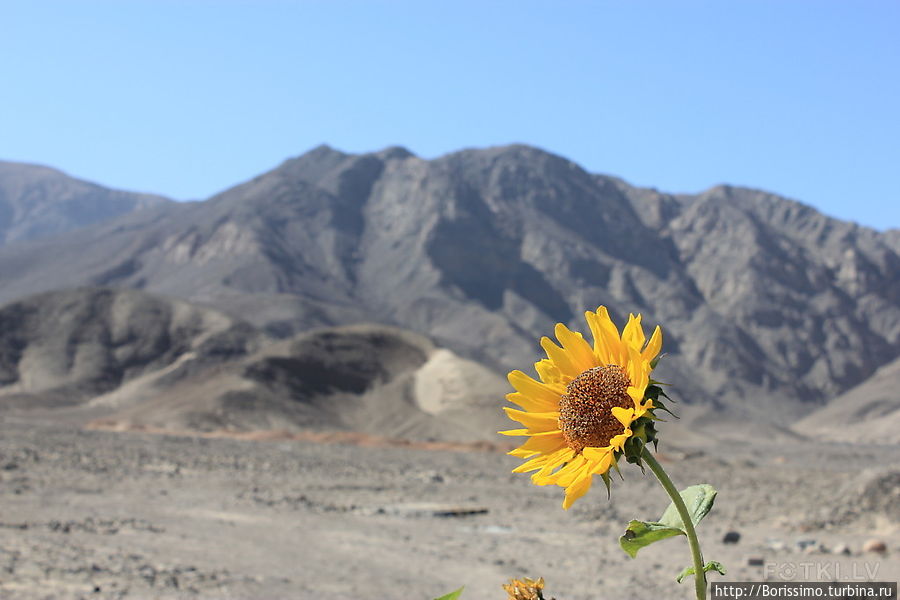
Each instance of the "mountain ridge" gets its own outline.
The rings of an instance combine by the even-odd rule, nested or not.
[[[346,154],[323,145],[199,203],[134,213],[45,241],[10,245],[0,251],[0,302],[55,286],[107,285],[145,289],[244,315],[271,333],[286,336],[315,327],[370,322],[398,325],[427,335],[441,345],[498,369],[523,368],[538,357],[537,339],[560,321],[584,330],[580,312],[605,303],[621,323],[628,311],[644,313],[646,324],[663,324],[669,358],[660,366],[660,377],[677,385],[684,395],[717,409],[763,418],[794,418],[857,385],[900,352],[900,260],[894,236],[828,217],[799,203],[747,188],[720,185],[697,195],[675,195],[632,186],[615,177],[591,174],[567,159],[523,145],[457,151],[429,161],[396,146],[371,154]]]
[[[0,161],[0,246],[10,242],[38,239],[69,231],[137,210],[142,210],[170,202],[167,198],[152,194],[116,190],[70,176],[60,170],[41,165]]]

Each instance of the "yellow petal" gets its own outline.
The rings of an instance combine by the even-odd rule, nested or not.
[[[506,454],[517,458],[525,459],[530,458],[540,453],[532,451],[522,450],[520,447],[511,451]]]
[[[537,399],[531,396],[526,395],[519,392],[515,392],[506,395],[507,401],[516,404],[528,412],[550,412],[558,410],[558,402],[551,402],[541,399]]]
[[[578,455],[564,467],[555,473],[556,481],[556,485],[563,487],[570,485],[579,474],[582,469],[587,463],[586,459],[582,455]]]
[[[512,473],[520,473],[539,470],[541,469],[550,462],[554,460],[554,455],[543,455],[533,458],[513,469]]]
[[[661,328],[657,325],[645,349],[643,350],[642,355],[643,359],[650,362],[657,356],[662,346],[662,333]]]
[[[566,493],[563,505],[564,510],[568,510],[576,500],[585,495],[591,486],[592,478],[586,467],[576,480],[566,488]]]
[[[629,346],[633,346],[639,351],[644,346],[645,338],[641,323],[642,317],[640,314],[636,315],[630,314],[628,323],[623,330],[622,336],[622,340],[626,342]]]
[[[610,364],[612,362],[606,344],[605,338],[596,313],[588,310],[585,314],[585,319],[590,329],[594,341],[593,350],[599,364],[602,365]]]
[[[606,455],[610,452],[610,445],[605,447],[588,447],[583,449],[582,453],[589,461],[595,462],[602,459]]]
[[[582,371],[576,367],[568,353],[562,348],[558,346],[548,337],[542,337],[540,341],[541,346],[547,354],[548,358],[558,367],[562,375],[574,378],[578,376]]]
[[[512,472],[517,473],[539,470],[539,473],[545,473],[551,471],[572,458],[573,452],[567,446],[555,452],[535,457],[515,468]],[[538,476],[537,472],[533,477]]]
[[[527,428],[529,434],[545,432],[558,429],[558,412],[550,412],[536,413],[521,411],[506,407],[503,408],[509,418],[519,422]]]
[[[628,373],[632,386],[645,389],[649,382],[648,371],[648,366],[637,349],[630,345],[626,345],[628,356]]]
[[[523,436],[527,435],[528,431],[527,429],[515,429],[513,430],[498,431],[497,433],[502,435],[511,436]]]
[[[590,470],[591,474],[600,475],[607,472],[611,465],[613,456],[611,448],[600,455],[596,460],[592,461],[592,466]]]
[[[580,373],[588,370],[594,367],[598,366],[597,360],[591,348],[583,338],[581,334],[572,332],[563,323],[558,323],[555,328],[555,334],[565,350],[568,353],[572,363]]]
[[[613,449],[618,450],[622,449],[626,441],[630,438],[632,434],[632,430],[630,428],[626,428],[622,434],[613,437],[610,441],[610,445]]]
[[[558,404],[559,398],[565,391],[566,389],[544,383],[538,382],[521,371],[515,370],[508,374],[507,378],[512,387],[519,392],[536,400],[556,405]]]
[[[542,381],[549,384],[561,384],[561,374],[558,368],[548,359],[543,359],[535,363],[535,369]]]
[[[526,458],[536,453],[546,454],[550,454],[560,449],[565,446],[565,441],[560,430],[550,432],[532,435],[521,447],[508,453],[511,455]]]
[[[634,418],[635,410],[633,409],[627,409],[619,407],[613,407],[611,410],[612,414],[623,426],[625,428],[629,427],[632,422]]]
[[[641,404],[645,390],[634,386],[629,386],[626,391],[626,392],[631,398],[634,401],[636,409]]]
[[[612,320],[609,315],[606,307],[601,305],[596,312],[604,328],[611,329],[615,337],[620,338],[620,336],[617,328]]]
[[[555,483],[556,479],[556,474],[552,472],[561,466],[563,466],[575,456],[574,451],[570,448],[566,447],[554,453],[556,455],[550,455],[550,459],[538,472],[533,474],[531,478],[534,483],[538,485],[547,485]]]
[[[625,356],[623,350],[623,346],[617,329],[611,320],[605,307],[601,306],[590,320],[589,325],[594,321],[591,327],[595,340],[594,350],[599,360],[604,364],[615,364],[621,366],[623,365]]]

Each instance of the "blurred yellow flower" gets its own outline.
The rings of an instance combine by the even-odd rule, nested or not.
[[[509,418],[520,423],[524,428],[502,431],[504,435],[530,437],[523,445],[508,454],[528,460],[512,472],[534,472],[531,480],[538,485],[554,484],[565,488],[564,510],[589,490],[594,474],[606,477],[632,434],[632,423],[645,416],[652,417],[653,401],[645,397],[654,360],[662,347],[662,332],[657,326],[648,342],[641,326],[641,315],[632,315],[620,335],[604,306],[594,312],[586,311],[585,316],[593,338],[593,347],[578,333],[559,323],[554,330],[561,347],[545,336],[540,343],[548,356],[535,364],[540,382],[517,370],[510,372],[507,379],[516,391],[505,398],[523,409],[504,408]]]
[[[529,578],[523,578],[525,580],[511,579],[509,584],[505,584],[501,587],[508,593],[508,600],[544,600],[543,593],[544,581],[542,577],[535,581]]]

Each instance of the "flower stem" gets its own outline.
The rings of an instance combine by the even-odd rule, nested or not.
[[[674,504],[684,525],[684,529],[687,536],[690,549],[692,555],[695,579],[695,588],[697,600],[706,600],[707,583],[703,566],[703,560],[696,532],[688,510],[680,494],[662,467],[645,445],[640,456],[649,466]]]

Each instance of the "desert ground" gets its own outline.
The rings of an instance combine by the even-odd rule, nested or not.
[[[657,519],[668,502],[650,473],[625,464],[625,481],[614,481],[611,500],[600,484],[566,513],[561,507],[561,489],[534,487],[526,476],[509,473],[518,461],[496,450],[469,448],[443,449],[287,440],[252,440],[90,430],[29,416],[5,415],[0,422],[0,597],[16,599],[125,598],[355,599],[428,600],[465,585],[464,600],[506,598],[500,586],[510,577],[545,577],[547,596],[558,600],[690,598],[691,583],[676,584],[673,577],[690,562],[686,542],[676,537],[644,549],[633,561],[618,547],[618,538],[630,518]],[[715,507],[699,529],[706,559],[724,562],[730,572],[720,580],[851,580],[868,577],[895,582],[900,576],[900,448],[893,446],[821,444],[808,440],[750,440],[728,444],[666,444],[664,427],[659,457],[679,487],[706,481],[720,490]],[[866,542],[874,537],[887,543],[887,553],[862,552]],[[723,543],[729,530],[740,533],[739,543]]]

